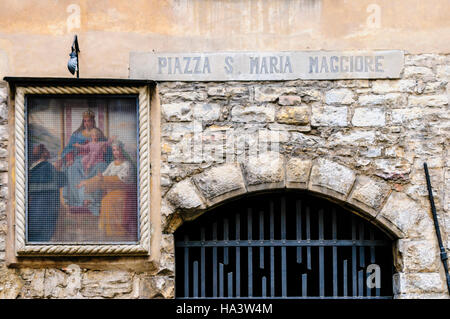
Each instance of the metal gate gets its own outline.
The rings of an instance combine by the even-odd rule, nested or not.
[[[335,204],[323,199],[303,193],[285,192],[268,195],[264,194],[241,199],[217,208],[196,219],[181,226],[175,234],[176,250],[176,298],[392,298],[392,277],[393,273],[392,250],[392,242],[384,233],[365,220]]]

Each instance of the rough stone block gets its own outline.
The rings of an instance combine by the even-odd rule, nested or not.
[[[227,91],[225,87],[209,87],[207,91],[207,94],[210,96],[216,96],[223,97],[227,96]]]
[[[290,141],[295,148],[303,151],[314,150],[316,149],[325,142],[322,138],[312,135],[302,133],[298,132],[291,132],[291,134]]]
[[[189,179],[186,179],[174,185],[169,191],[166,196],[167,200],[173,205],[175,209],[180,209],[186,211],[205,208],[202,200],[198,194],[194,185]]]
[[[351,196],[350,194],[349,202],[364,209],[366,211],[373,216],[375,216],[381,207],[386,197],[390,191],[390,186],[386,182],[379,180],[372,179],[366,176],[358,176],[353,190]]]
[[[181,91],[173,92],[169,92],[162,95],[161,100],[163,101],[168,100],[172,101],[182,99],[180,100],[197,101],[202,101],[206,100],[207,96],[207,92],[197,91],[193,89],[190,90],[185,92]]]
[[[383,94],[397,92],[401,92],[410,93],[414,92],[414,89],[416,85],[416,80],[411,79],[409,80],[377,80],[372,82],[372,92],[376,94]]]
[[[410,54],[406,54],[405,57],[405,65],[408,66],[420,66],[424,67],[431,68],[436,64],[445,63],[445,56],[441,56],[436,54],[420,54],[414,55]]]
[[[395,299],[449,299],[449,297],[448,293],[444,293],[446,292],[442,293],[421,293],[403,294],[395,295]]]
[[[384,109],[378,108],[356,108],[353,116],[352,123],[354,126],[365,127],[376,126],[374,127],[385,126],[386,123],[385,118],[386,117]]]
[[[186,135],[190,135],[201,132],[202,126],[200,122],[194,122],[192,123],[163,123],[161,129],[161,134],[163,138],[169,141],[179,141]]]
[[[400,107],[406,105],[406,97],[400,93],[387,93],[389,94],[377,95],[372,95],[368,94],[360,95],[357,103],[361,106],[385,106],[387,105]]]
[[[407,272],[439,272],[439,263],[440,263],[438,246],[436,242],[432,241],[422,240],[399,240],[398,245],[398,249],[402,256],[402,261],[403,267],[402,271]]]
[[[7,91],[6,87],[0,87],[0,104],[3,103],[5,103],[7,100]]]
[[[390,195],[386,203],[376,218],[395,234],[399,237],[406,237],[411,239],[415,238],[420,239],[432,238],[435,236],[431,218],[428,214],[428,208],[422,207],[406,195],[402,193],[394,191]]]
[[[175,247],[174,238],[174,234],[162,234],[161,239],[161,244],[160,248],[161,254],[159,264],[158,274],[173,275],[175,271],[175,253],[174,249]]]
[[[387,180],[397,180],[406,181],[409,179],[409,175],[411,171],[411,165],[406,159],[402,158],[396,158],[392,159],[376,159],[374,162],[374,166],[376,170],[376,175],[381,177]]]
[[[434,77],[433,71],[430,68],[421,66],[406,66],[404,70],[404,78],[422,78],[420,79],[426,78],[430,78]]]
[[[273,122],[275,118],[275,106],[234,106],[231,111],[232,121],[235,122],[249,122],[247,123],[256,122]]]
[[[415,108],[397,109],[393,109],[391,115],[391,120],[393,125],[402,125],[406,123],[407,121],[419,119],[425,116],[425,112],[422,108],[418,107],[413,107]]]
[[[193,117],[191,103],[172,103],[170,104],[163,104],[162,107],[162,111],[163,115],[166,120],[166,121],[179,122],[191,121]]]
[[[133,284],[133,278],[132,273],[126,271],[116,270],[111,271],[89,271],[83,274],[82,281],[82,288],[81,292],[84,297],[93,298],[97,297],[110,298],[120,298],[133,292],[134,285]]]
[[[81,280],[81,270],[79,266],[75,264],[72,264],[67,267],[62,269],[62,271],[58,269],[48,269],[46,273],[44,285],[44,294],[46,298],[57,298],[74,299],[83,298],[80,292],[82,287]]]
[[[303,102],[308,103],[313,102],[317,102],[322,100],[322,93],[320,90],[314,89],[305,89],[301,88],[299,94],[301,95]]]
[[[430,95],[412,96],[414,95],[409,96],[408,101],[408,105],[412,107],[419,106],[425,106],[438,107],[443,106],[448,104],[448,98],[446,94],[442,94],[440,95]]]
[[[295,125],[275,123],[273,123],[268,125],[269,130],[278,131],[288,132],[292,131],[299,132],[307,132],[311,131],[311,126],[309,125]]]
[[[31,269],[27,268],[21,270],[21,277],[23,278],[24,282],[23,288],[21,294],[23,298],[43,298],[44,296],[45,269]]]
[[[292,94],[296,93],[296,88],[294,87],[275,87],[263,86],[261,87],[255,87],[254,91],[255,101],[260,102],[274,102],[282,95],[288,94]]]
[[[396,273],[394,276],[394,294],[406,294],[419,293],[423,294],[430,293],[440,293],[444,292],[444,283],[439,273]]]
[[[316,127],[321,126],[338,126],[342,127],[348,125],[347,114],[348,110],[347,107],[322,106],[316,104],[312,106],[311,125]]]
[[[8,109],[6,103],[0,103],[0,121],[4,121],[8,120]]]
[[[3,262],[0,266],[0,299],[13,299],[18,298],[24,284],[23,280],[17,275],[17,271],[14,269],[7,268]]]
[[[280,123],[288,124],[305,125],[309,124],[310,118],[309,113],[309,107],[305,106],[292,107],[288,106],[280,109],[277,113],[276,120]]]
[[[258,139],[258,143],[259,143],[261,147],[260,149],[263,149],[263,144],[267,144],[270,146],[275,146],[276,143],[285,143],[289,141],[290,133],[283,130],[277,129],[266,130],[268,129],[259,129],[257,135]]]
[[[360,129],[356,129],[348,132],[344,132],[340,131],[330,136],[329,139],[330,146],[369,146],[373,145],[376,140],[376,133],[373,131],[365,131]]]
[[[175,294],[175,287],[174,278],[167,276],[157,276],[149,277],[151,276],[146,276],[142,278],[141,277],[139,285],[140,287],[139,298],[146,299],[157,299],[159,298],[170,299],[174,298]]]
[[[448,65],[439,65],[441,66],[437,66],[436,70],[438,78],[446,80],[450,79],[450,66]]]
[[[296,95],[287,95],[285,96],[280,96],[278,102],[279,105],[286,106],[300,105],[301,103],[301,97]]]
[[[312,164],[312,160],[297,158],[290,158],[286,165],[286,187],[291,188],[299,188],[306,189],[308,184],[309,176]]]
[[[382,147],[368,147],[367,151],[360,153],[364,156],[371,158],[373,158],[381,156]]]
[[[221,106],[218,104],[214,104],[205,103],[201,104],[195,104],[194,107],[194,119],[203,121],[208,122],[215,121],[219,119],[221,114]]]
[[[260,190],[258,189],[277,188],[284,187],[284,160],[281,154],[274,152],[268,152],[249,157],[244,166],[246,179],[249,191]]]
[[[347,89],[333,89],[326,92],[325,97],[325,103],[328,104],[345,105],[349,105],[353,103],[355,101],[354,94],[351,90]]]
[[[354,171],[349,168],[332,161],[321,158],[312,167],[309,185],[309,189],[332,195],[340,199],[345,200],[356,178]]]
[[[210,204],[224,200],[226,198],[238,195],[246,192],[244,181],[239,164],[225,164],[214,167],[194,176],[193,178],[200,191]]]
[[[167,199],[163,198],[161,202],[161,226],[164,233],[171,234],[183,223],[183,219],[182,218],[179,214],[175,212],[174,208],[168,203]]]

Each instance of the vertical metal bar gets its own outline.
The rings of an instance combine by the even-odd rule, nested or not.
[[[365,267],[365,248],[364,246],[360,246],[359,251],[359,261],[360,267]],[[359,221],[359,238],[361,241],[364,240],[364,223],[361,221]]]
[[[332,248],[333,268],[333,295],[335,298],[338,294],[338,280],[337,259],[337,246],[333,246]],[[334,207],[332,210],[332,238],[335,244],[337,241],[337,228],[336,211]]]
[[[205,246],[202,245],[201,250],[200,270],[201,284],[201,297],[205,297],[206,296],[205,291]],[[201,240],[203,244],[205,241],[205,228],[203,227],[201,227]]]
[[[236,247],[236,297],[240,297],[240,247]],[[236,215],[236,240],[239,241],[240,239],[240,215],[238,212]]]
[[[380,295],[381,288],[380,288],[376,286],[375,291],[376,296],[379,297]]]
[[[184,297],[189,297],[189,249],[190,248],[186,247],[184,249]],[[186,245],[188,241],[189,240],[188,235],[186,235],[185,234],[184,239]]]
[[[376,258],[375,253],[375,248],[376,247],[372,246],[370,248],[370,261],[371,263],[375,263]],[[370,229],[370,241],[374,241],[374,233],[373,229]]]
[[[259,213],[259,236],[261,241],[265,240],[264,239],[264,213],[265,212],[261,211]],[[260,247],[260,266],[259,264],[260,269],[264,269],[264,246]]]
[[[253,259],[252,252],[252,248],[250,245],[248,248],[248,296],[251,297],[253,296],[253,263],[252,265]],[[247,214],[248,220],[248,242],[251,243],[252,239],[252,209],[248,207],[248,216]]]
[[[375,263],[375,248],[374,246],[370,246],[370,262],[371,264]],[[373,241],[374,239],[374,233],[373,229],[370,229],[369,231],[370,241]],[[372,291],[372,287],[371,289],[367,284],[367,296],[371,296]],[[367,274],[367,278],[369,275],[370,274]]]
[[[230,272],[228,274],[228,293],[227,297],[231,298],[232,296],[233,298],[233,274],[234,273]]]
[[[306,238],[308,243],[309,243],[311,239],[310,224],[310,209],[308,205],[306,208]],[[311,264],[311,247],[309,246],[307,246],[307,269],[311,270],[312,269]]]
[[[262,279],[262,297],[265,298],[267,297],[267,281],[265,276],[263,276]]]
[[[359,275],[358,281],[359,279],[359,296],[363,296],[364,294],[364,270],[360,270],[361,274],[357,274]],[[365,246],[360,246],[359,251],[359,261],[360,267],[365,268]],[[364,239],[364,223],[361,221],[359,221],[359,238],[362,242]]]
[[[353,296],[357,296],[357,259],[356,252],[357,254],[355,243],[356,245],[356,231],[355,218],[353,215],[351,219],[352,227],[352,238],[353,242],[352,251],[352,292]]]
[[[364,272],[363,270],[359,270],[358,273],[358,296],[363,296],[364,286]]]
[[[229,239],[229,225],[228,218],[224,218],[223,222],[224,230],[224,238],[225,244],[227,244]],[[229,261],[228,254],[228,247],[224,247],[224,264],[227,265],[228,265]]]
[[[319,246],[319,286],[320,296],[323,297],[325,296],[325,287],[324,256],[324,246]],[[323,209],[320,209],[318,213],[319,225],[319,239],[320,243],[323,243],[324,237],[324,214]]]
[[[343,296],[346,297],[348,296],[348,263],[346,259],[343,262]]]
[[[274,246],[270,246],[270,284],[271,296],[274,297],[275,295],[275,268],[274,270],[275,265],[274,250]],[[274,239],[274,204],[272,200],[270,202],[270,239],[272,243]]]
[[[307,297],[307,274],[302,274],[302,297]]]
[[[283,245],[281,248],[281,265],[282,287],[282,297],[287,297],[287,271],[286,266],[287,268],[286,261],[286,246]],[[285,244],[286,236],[286,198],[284,195],[281,199],[281,238],[283,242],[283,244]]]
[[[302,223],[301,216],[302,218],[301,205],[301,201],[297,199],[296,204],[296,237],[299,244],[302,238]],[[297,263],[300,264],[302,263],[302,247],[300,246],[301,247],[297,247]]]
[[[223,298],[224,296],[224,265],[223,263],[219,263],[219,297]]]
[[[193,264],[193,297],[198,298],[198,261],[194,261]]]
[[[217,247],[214,246],[212,249],[213,251],[213,264],[212,268],[213,284],[213,297],[217,297],[217,265],[218,261],[217,254]],[[217,223],[215,222],[213,223],[212,238],[214,242],[217,242]]]

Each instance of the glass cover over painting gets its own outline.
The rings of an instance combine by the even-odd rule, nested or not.
[[[126,243],[138,241],[138,200],[137,196],[138,148],[137,99],[131,96],[112,97],[62,97],[28,96],[27,104],[27,242],[31,244],[84,243]]]

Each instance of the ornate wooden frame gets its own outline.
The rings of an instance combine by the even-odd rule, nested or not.
[[[148,255],[150,243],[150,95],[148,86],[82,86],[78,87],[60,86],[17,86],[15,100],[15,183],[15,250],[17,256],[61,256],[84,255],[92,256],[99,255]],[[139,241],[135,244],[62,244],[34,245],[26,243],[26,204],[27,200],[26,187],[26,135],[25,101],[26,95],[39,95],[41,94],[51,94],[64,95],[83,94],[81,95],[96,94],[108,95],[133,94],[138,95],[139,129],[139,208],[140,234]]]

